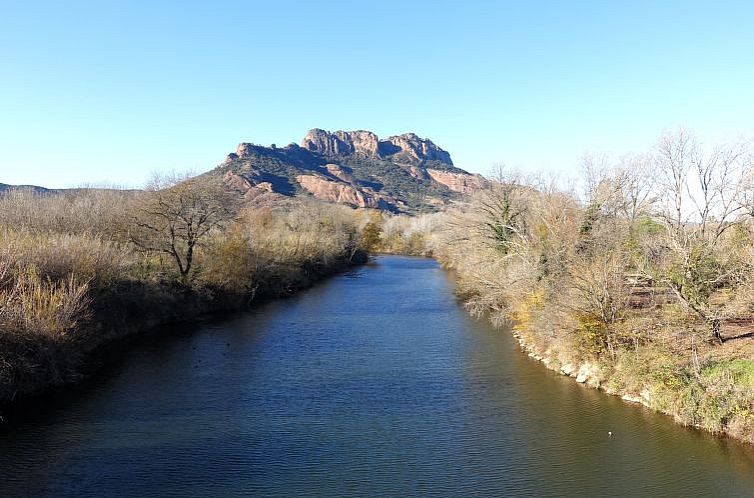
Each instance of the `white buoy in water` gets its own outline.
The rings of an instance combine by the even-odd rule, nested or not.
[[[609,438],[610,437],[612,437],[613,433],[610,431],[608,431]]]

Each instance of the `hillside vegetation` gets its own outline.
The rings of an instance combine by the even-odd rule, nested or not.
[[[0,196],[0,405],[17,397],[78,379],[91,351],[120,337],[164,322],[190,319],[203,313],[242,307],[256,299],[282,295],[308,285],[327,274],[364,259],[360,240],[366,216],[344,206],[326,206],[316,201],[295,199],[262,207],[246,203],[219,181],[174,178],[157,180],[146,192],[82,189],[58,194],[41,194],[31,190],[13,189]]]

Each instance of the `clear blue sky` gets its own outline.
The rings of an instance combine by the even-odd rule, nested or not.
[[[711,139],[739,134],[754,135],[754,2],[665,1],[375,2],[69,1],[0,0],[0,182],[58,187],[95,183],[141,185],[153,170],[208,170],[243,141],[281,145],[300,140],[308,129],[370,129],[383,136],[411,131],[430,138],[450,152],[458,166],[484,173],[497,161],[528,169],[573,170],[585,150],[619,153],[648,148],[664,129],[684,125]]]

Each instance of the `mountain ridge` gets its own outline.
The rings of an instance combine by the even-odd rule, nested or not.
[[[282,148],[274,145],[267,147],[243,141],[212,174],[222,174],[226,182],[250,198],[271,194],[288,196],[309,195],[326,201],[389,211],[407,213],[438,210],[444,205],[474,192],[487,182],[484,178],[455,167],[449,153],[432,142],[413,133],[392,136],[382,140],[373,132],[365,130],[331,132],[315,127],[305,135],[300,144],[292,143]]]

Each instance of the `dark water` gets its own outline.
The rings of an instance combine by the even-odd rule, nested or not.
[[[747,447],[676,426],[667,418],[574,383],[547,370],[518,351],[510,335],[468,317],[454,302],[451,282],[432,260],[384,257],[375,264],[334,279],[292,299],[275,302],[251,312],[146,339],[131,347],[126,359],[62,401],[51,401],[27,422],[0,428],[0,497],[34,496],[173,496],[380,497],[436,496],[457,497],[754,496],[754,459]]]

